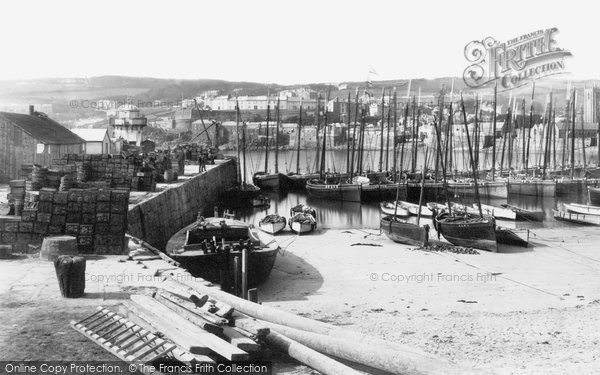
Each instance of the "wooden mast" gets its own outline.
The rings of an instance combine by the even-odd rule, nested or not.
[[[355,112],[353,128],[352,137],[352,147],[350,159],[350,170],[349,181],[352,181],[354,172],[354,167],[356,143],[356,129],[358,124],[359,106],[358,88],[357,86],[355,96]]]
[[[416,113],[416,98],[413,94],[412,115],[412,154],[411,169],[411,173],[414,173],[416,169],[417,146],[416,143],[416,119],[415,121]]]
[[[389,172],[389,149],[391,118],[392,106],[391,99],[388,104],[387,123],[387,131],[386,142],[385,151],[386,149],[385,156],[385,169],[388,174]]]
[[[408,124],[409,102],[408,98],[405,106],[405,110],[403,122],[403,126],[402,143],[401,148],[400,167],[399,169],[402,173],[402,171],[404,167],[404,158],[405,148],[406,138],[405,140],[406,134],[406,129]],[[398,182],[400,182],[401,178],[399,176]]]
[[[533,123],[534,98],[535,92],[535,82],[533,82],[530,108],[529,121],[527,136],[526,152],[525,163],[525,174],[527,177],[527,172],[529,164],[530,143],[531,135],[531,130]]]
[[[323,132],[322,151],[320,163],[320,179],[323,180],[323,175],[325,171],[326,165],[326,150],[327,130],[328,120],[327,109],[330,93],[330,86],[326,94],[324,109],[324,121]]]
[[[497,83],[494,88],[494,103],[493,113],[492,136],[492,164],[491,169],[492,181],[495,181],[495,176],[496,154],[496,148],[497,114]]]
[[[266,124],[266,128],[265,155],[265,161],[264,170],[265,174],[268,173],[268,166],[269,144],[269,130],[270,108],[270,91],[268,88],[267,97],[267,107]]]
[[[462,93],[461,94],[461,104],[463,115],[463,119],[465,124],[465,128],[470,157],[471,165],[473,172],[473,176],[475,192],[475,196],[477,203],[480,217],[483,218],[482,210],[481,207],[481,203],[478,189],[477,174],[475,169],[475,165],[473,157],[473,151],[471,146],[471,142],[469,133],[466,113]]]
[[[385,86],[382,90],[382,97],[381,102],[382,106],[381,117],[381,130],[380,145],[379,160],[379,164],[378,171],[382,173],[383,165],[383,159],[384,137],[384,126],[385,120],[384,122],[385,116]]]
[[[319,140],[320,126],[320,115],[321,107],[320,102],[321,96],[319,92],[318,95],[317,99],[316,116],[316,153],[315,168],[319,168],[320,164],[320,144]]]
[[[346,136],[347,140],[346,155],[346,161],[347,173],[350,174],[351,172],[350,156],[351,144],[350,138],[351,108],[351,94],[349,90],[348,94],[347,105],[347,122],[346,120],[347,125]]]
[[[393,101],[393,143],[392,141],[393,147],[393,164],[392,181],[397,181],[396,177],[397,165],[397,108],[397,95],[396,88],[394,88]]]
[[[570,175],[572,180],[574,178],[575,160],[575,128],[576,106],[576,92],[574,88],[573,90],[572,96],[571,111],[572,122],[571,133],[572,131],[571,138],[571,171]]]
[[[278,167],[279,151],[278,153],[279,148],[280,134],[279,136],[280,130],[279,132],[280,118],[280,99],[279,94],[277,99],[276,114],[276,126],[275,157],[275,174],[279,173]]]
[[[241,170],[240,159],[240,153],[239,134],[240,136],[239,128],[240,116],[239,105],[237,97],[236,98],[236,107],[235,105],[236,113],[236,143],[237,161],[238,183],[242,182]]]
[[[300,175],[300,149],[301,137],[302,117],[302,97],[300,103],[299,114],[297,132],[297,147],[296,168],[296,173]]]

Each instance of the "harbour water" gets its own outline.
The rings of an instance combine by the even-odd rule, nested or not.
[[[315,199],[308,197],[305,192],[267,192],[272,201],[269,207],[246,208],[238,210],[239,219],[252,223],[257,224],[260,219],[268,214],[277,213],[287,218],[292,207],[298,204],[305,204],[311,206],[317,210],[319,228],[346,229],[353,228],[378,229],[381,216],[379,202],[369,203],[362,203],[346,202]],[[552,209],[562,209],[563,203],[587,203],[587,196],[583,194],[573,194],[554,198],[529,196],[517,196],[506,199],[486,199],[482,203],[493,205],[498,205],[506,203],[526,209],[536,211],[544,211],[544,222],[511,221],[498,220],[498,225],[510,228],[527,228],[532,229],[544,227],[559,227],[573,225],[553,220]],[[264,169],[264,152],[249,152],[247,156],[246,179],[250,182],[254,172]],[[329,151],[326,159],[328,167],[332,171],[345,172],[346,158],[346,151]],[[279,154],[280,165],[279,172],[295,171],[295,151],[284,151]],[[301,150],[300,165],[301,172],[308,170],[315,171],[316,152],[312,150]],[[376,170],[379,156],[376,151],[366,152],[366,159]],[[459,203],[470,204],[474,203],[473,197],[454,196],[451,200]],[[274,152],[269,155],[269,164],[274,171]],[[408,217],[408,222],[416,222],[416,217]],[[420,157],[424,158],[424,151],[419,150]],[[423,222],[428,223],[429,219],[423,218]]]

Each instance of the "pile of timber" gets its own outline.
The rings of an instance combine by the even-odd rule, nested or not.
[[[362,374],[366,367],[396,374],[451,374],[480,373],[480,371],[463,367],[405,345],[391,342],[303,317],[246,300],[222,291],[219,287],[199,278],[195,278],[172,262],[163,254],[142,264],[161,280],[151,295],[132,295],[130,300],[119,306],[119,313],[150,332],[160,332],[159,336],[176,344],[179,349],[170,354],[176,359],[185,362],[203,362],[256,360],[261,358],[262,349],[271,348],[278,350],[324,374]],[[130,261],[148,255],[132,254]],[[362,365],[360,371],[353,369],[354,364]],[[145,247],[153,253],[157,251],[149,245]],[[342,363],[337,359],[344,359],[350,365]],[[140,240],[138,244],[147,245]]]

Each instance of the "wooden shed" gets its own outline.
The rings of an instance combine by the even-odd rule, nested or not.
[[[50,165],[53,159],[58,159],[64,154],[81,154],[83,150],[84,140],[43,113],[37,112],[30,105],[30,114],[24,114],[0,112],[0,181],[4,181],[18,178],[18,171],[23,163],[36,163],[42,165]]]

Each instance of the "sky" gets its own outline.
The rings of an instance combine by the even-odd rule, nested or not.
[[[598,71],[600,53],[594,37],[597,15],[592,2],[576,0],[564,1],[539,1],[507,0],[494,2],[470,1],[307,0],[293,1],[248,0],[178,1],[112,1],[23,1],[11,0],[0,2],[2,46],[0,65],[0,80],[52,77],[87,77],[103,75],[118,75],[189,79],[203,78],[287,84],[321,82],[364,81],[374,71],[370,78],[375,80],[461,76],[468,64],[464,56],[464,47],[469,42],[491,36],[501,42],[540,29],[557,27],[560,31],[556,38],[559,46],[572,52],[574,56],[567,60],[567,69],[574,79],[600,78]]]

